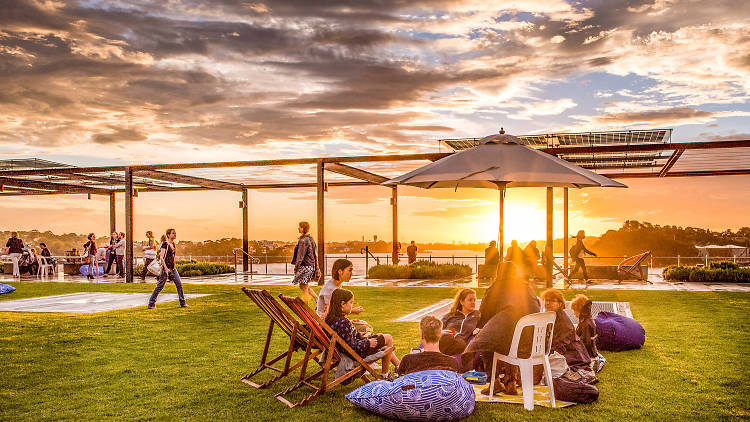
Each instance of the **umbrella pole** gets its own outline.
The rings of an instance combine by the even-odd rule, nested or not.
[[[498,247],[500,262],[504,261],[503,260],[503,226],[504,196],[505,190],[502,186],[499,190],[499,217],[498,238],[497,247]]]

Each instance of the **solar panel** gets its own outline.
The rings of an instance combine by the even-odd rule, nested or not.
[[[65,164],[42,159],[36,158],[23,158],[21,159],[14,159],[0,160],[0,171],[13,170],[28,170],[72,167],[72,166]]]

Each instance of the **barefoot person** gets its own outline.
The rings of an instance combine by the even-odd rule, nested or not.
[[[321,278],[321,273],[317,258],[317,246],[314,240],[309,233],[310,229],[310,223],[303,221],[299,223],[298,229],[300,236],[297,244],[295,247],[292,262],[295,267],[295,275],[292,283],[299,286],[302,293],[301,296],[306,303],[312,297],[317,301],[317,294],[308,286],[312,281]]]
[[[181,307],[189,307],[186,303],[179,274],[175,266],[176,247],[174,241],[176,237],[176,233],[175,229],[171,228],[166,231],[166,240],[161,244],[159,252],[159,261],[162,266],[162,271],[158,278],[157,284],[149,300],[148,305],[148,309],[154,309],[157,298],[159,294],[166,284],[167,280],[173,281],[176,286]]]

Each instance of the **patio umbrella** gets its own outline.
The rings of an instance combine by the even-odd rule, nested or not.
[[[399,184],[427,188],[490,188],[499,190],[499,211],[500,221],[498,233],[498,246],[502,259],[503,241],[503,202],[505,189],[517,187],[569,187],[578,188],[598,186],[603,187],[628,187],[625,185],[549,154],[523,145],[520,139],[501,131],[500,134],[488,136],[480,140],[477,146],[451,155],[383,183],[385,185]]]

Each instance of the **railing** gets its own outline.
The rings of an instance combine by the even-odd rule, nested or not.
[[[369,251],[369,247],[365,245],[365,247],[360,249],[360,254],[364,254],[365,256],[365,273],[366,275],[369,270],[369,257],[371,257],[375,260],[377,265],[380,265],[380,262],[379,258],[374,255]]]
[[[248,256],[249,266],[249,273],[252,274],[254,273],[253,268],[254,263],[260,264],[260,260],[257,258],[252,256],[247,253],[241,248],[233,248],[234,262],[234,266],[235,282],[237,282],[237,278],[238,268],[237,259],[238,251],[243,257],[244,262],[244,256]],[[243,266],[243,274],[244,272],[244,264]],[[267,273],[267,267],[266,270]]]

